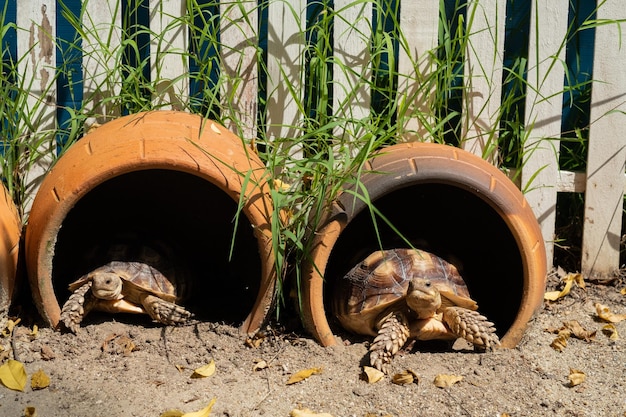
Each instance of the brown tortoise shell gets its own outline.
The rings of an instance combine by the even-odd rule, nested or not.
[[[73,292],[88,281],[94,273],[103,272],[114,272],[127,282],[123,291],[147,292],[172,303],[188,297],[186,271],[178,263],[171,248],[159,241],[140,242],[130,241],[120,241],[107,245],[102,259],[110,261],[84,275],[69,285],[69,290]]]
[[[456,301],[464,300],[468,307],[476,304],[471,299],[465,283],[455,266],[428,252],[411,249],[394,249],[374,252],[348,272],[340,281],[337,289],[333,294],[332,309],[344,328],[355,333],[370,335],[377,335],[376,326],[380,317],[393,309],[402,308],[410,279],[416,276],[427,279],[441,291],[453,295]]]

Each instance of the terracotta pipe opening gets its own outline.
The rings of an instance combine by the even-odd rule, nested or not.
[[[216,186],[196,176],[178,171],[150,169],[123,174],[100,184],[84,196],[67,215],[57,237],[52,267],[52,281],[61,306],[69,295],[67,288],[69,283],[106,262],[100,249],[109,242],[138,240],[149,242],[157,239],[175,250],[176,257],[184,262],[191,281],[187,283],[191,295],[184,305],[200,319],[240,324],[253,307],[259,288],[259,272],[261,268],[256,239],[250,222],[243,214],[233,237],[234,222],[237,211],[237,203]],[[232,255],[230,251],[233,238],[234,243]]]
[[[302,312],[305,326],[322,345],[336,344],[333,331],[341,330],[330,309],[330,300],[335,292],[334,283],[351,268],[375,250],[407,247],[397,230],[415,247],[430,251],[456,265],[467,283],[471,295],[478,303],[480,311],[496,324],[504,347],[513,347],[519,342],[529,320],[542,302],[547,268],[544,244],[537,221],[521,193],[507,177],[495,167],[474,155],[453,147],[435,144],[413,143],[387,147],[371,160],[360,179],[366,193],[348,184],[314,234],[310,262],[304,265]],[[365,199],[369,199],[382,216],[376,215],[376,227]]]
[[[255,333],[265,321],[273,305],[276,278],[270,228],[272,206],[266,181],[268,172],[260,159],[236,136],[219,124],[188,113],[169,111],[154,111],[122,117],[107,123],[88,134],[61,156],[44,180],[33,203],[25,236],[25,260],[34,300],[43,318],[54,328],[58,324],[60,308],[69,297],[68,284],[93,268],[109,261],[105,257],[107,245],[127,242],[135,247],[144,243],[160,242],[170,249],[176,262],[182,263],[189,277],[184,286],[192,296],[183,303],[201,319],[239,323],[243,333]]]
[[[523,270],[522,259],[513,235],[497,212],[475,194],[453,185],[436,183],[410,185],[378,198],[375,203],[376,208],[417,248],[434,253],[455,265],[463,277],[473,298],[477,301],[481,312],[493,321],[501,338],[511,326],[520,307],[523,285]],[[369,210],[365,209],[355,216],[342,232],[331,253],[326,270],[327,283],[324,297],[326,310],[330,311],[330,294],[335,291],[335,283],[355,265],[371,253],[380,248],[379,243],[386,249],[407,247],[395,231],[378,217],[376,231]]]

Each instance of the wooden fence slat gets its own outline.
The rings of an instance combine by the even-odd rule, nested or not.
[[[491,135],[497,135],[502,87],[502,73],[504,50],[504,39],[506,0],[475,0],[468,3],[468,26],[466,30],[469,34],[468,47],[465,52],[466,60],[465,70],[463,106],[463,138],[462,148],[483,157],[493,162],[496,160],[497,137]]]
[[[558,175],[558,153],[561,124],[562,96],[564,75],[563,64],[565,53],[564,41],[568,22],[568,0],[533,1],[531,14],[528,65],[526,111],[525,127],[529,133],[524,145],[524,163],[521,176],[522,189],[527,191],[525,195],[541,225],[543,237],[546,243],[547,260],[552,263],[557,199],[556,179]],[[537,34],[537,27],[542,32]]]
[[[401,15],[400,19],[401,33],[405,36],[400,42],[398,69],[398,98],[401,103],[406,103],[406,107],[398,115],[398,121],[405,119],[400,132],[404,140],[421,140],[429,137],[428,126],[434,123],[431,114],[431,106],[432,98],[435,93],[435,85],[430,77],[434,70],[432,56],[428,53],[437,47],[438,40],[439,0],[404,0],[401,5]],[[406,118],[405,114],[415,114],[417,109],[420,118],[414,117]]]
[[[188,97],[189,85],[189,80],[187,76],[189,70],[188,59],[188,30],[187,25],[182,24],[180,18],[186,14],[186,3],[179,0],[150,0],[150,30],[155,36],[151,36],[150,50],[151,80],[159,80],[156,86],[156,95],[153,99],[155,105],[163,109],[181,110],[186,107],[185,103],[180,102],[179,97]]]
[[[101,124],[120,115],[120,108],[106,99],[119,94],[121,82],[121,74],[117,69],[112,67],[116,61],[115,56],[121,42],[121,8],[118,2],[101,2],[92,0],[84,3],[85,11],[82,22],[83,30],[88,36],[82,39],[83,59],[83,91],[84,95],[83,106],[88,111],[96,115],[85,122],[89,127],[95,123]]]
[[[372,70],[370,64],[370,57],[372,17],[372,2],[356,2],[352,0],[335,0],[334,36],[334,54],[335,62],[333,66],[333,114],[338,117],[357,121],[342,126],[336,130],[336,135],[349,143],[353,139],[362,136],[365,132],[357,131],[360,125],[358,121],[366,117],[370,113],[371,95],[368,83],[372,76]]]
[[[17,45],[18,57],[29,55],[29,59],[21,59],[18,68],[25,80],[25,85],[30,86],[30,92],[27,102],[28,108],[26,112],[32,117],[27,121],[38,128],[37,132],[31,132],[30,140],[32,165],[26,169],[25,213],[29,211],[38,186],[52,163],[55,146],[55,139],[54,130],[56,123],[56,93],[55,78],[56,68],[55,45],[56,27],[55,23],[56,9],[56,1],[31,0],[17,2],[17,27],[27,29],[17,31]]]
[[[268,22],[267,71],[268,75],[267,86],[267,117],[268,135],[270,139],[283,138],[296,138],[299,134],[303,116],[300,109],[303,93],[303,86],[302,73],[305,43],[306,1],[302,0],[273,0],[268,3]],[[301,152],[301,148],[293,147],[294,154]]]
[[[589,142],[583,237],[582,270],[585,275],[608,275],[617,270],[619,265],[626,153],[626,138],[624,134],[626,103],[626,33],[615,24],[599,26],[596,30],[593,79],[598,81],[593,83],[591,101]],[[597,19],[626,19],[626,10],[621,0],[608,0],[598,9]]]
[[[257,53],[258,39],[258,18],[257,1],[244,0],[237,2],[220,2],[221,42],[222,71],[226,79],[221,91],[222,104],[229,109],[228,113],[234,114],[236,119],[225,120],[227,127],[240,137],[251,139],[257,136],[258,75]]]

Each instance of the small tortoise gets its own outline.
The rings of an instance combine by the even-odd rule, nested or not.
[[[62,309],[59,322],[74,334],[78,331],[81,321],[92,310],[113,313],[138,313],[148,314],[153,320],[167,325],[184,323],[193,315],[177,303],[180,299],[181,288],[185,283],[185,276],[167,263],[172,259],[165,259],[162,253],[149,246],[134,247],[133,245],[119,244],[111,247],[108,256],[112,261],[87,273],[68,286],[72,293]]]
[[[333,294],[332,308],[343,327],[355,333],[376,336],[370,347],[370,364],[387,374],[393,357],[409,338],[420,340],[432,340],[437,339],[450,340],[462,338],[480,348],[492,348],[500,344],[494,325],[476,311],[478,307],[475,301],[471,299],[465,283],[454,266],[431,253],[410,249],[395,249],[374,252],[348,272],[340,281],[338,288]]]

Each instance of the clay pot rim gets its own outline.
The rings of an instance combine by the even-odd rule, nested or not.
[[[543,238],[535,216],[521,193],[508,177],[492,165],[475,155],[451,146],[429,143],[405,143],[384,148],[369,161],[364,168],[363,181],[381,182],[388,186],[381,192],[370,192],[369,198],[373,201],[401,189],[421,184],[442,184],[454,186],[469,192],[485,201],[505,222],[512,234],[520,251],[523,269],[523,291],[519,310],[514,321],[502,340],[503,347],[514,347],[522,337],[528,321],[541,304],[545,290],[547,265]],[[324,275],[333,248],[342,232],[354,218],[367,206],[349,193],[343,192],[335,201],[321,220],[313,239],[310,262],[305,261],[302,293],[303,301],[302,315],[305,327],[323,346],[331,346],[337,343],[326,316],[324,299]],[[406,175],[402,184],[390,184],[392,176],[377,175],[384,167],[397,162],[396,154],[410,152],[415,176]],[[453,164],[459,167],[458,171],[441,171],[441,164]],[[478,178],[489,179],[488,188]],[[466,175],[468,169],[473,175]],[[423,176],[424,171],[430,175]]]
[[[99,185],[118,176],[146,170],[169,170],[190,174],[207,181],[229,195],[238,204],[238,186],[243,188],[244,182],[239,173],[243,172],[250,181],[243,191],[246,197],[241,209],[246,218],[254,228],[254,234],[258,242],[259,255],[272,260],[271,231],[270,226],[272,207],[266,182],[267,173],[265,167],[255,154],[245,148],[241,140],[217,122],[189,113],[173,111],[150,111],[121,117],[100,127],[77,142],[58,160],[44,180],[35,198],[26,229],[25,243],[27,268],[34,299],[46,321],[53,327],[57,326],[60,308],[52,286],[51,265],[57,234],[69,213],[79,200]],[[269,265],[262,259],[261,283],[255,305],[240,328],[243,333],[255,333],[264,321],[274,302],[274,288],[276,277],[273,262]],[[141,127],[148,123],[173,123],[182,130],[174,136],[169,135],[150,137],[132,137],[127,140],[109,141],[107,134],[115,129],[128,129],[132,126],[134,133],[141,132]],[[106,153],[110,151],[125,151],[138,153],[138,159],[108,160],[106,168],[90,165],[89,155]],[[182,149],[185,159],[173,159],[169,151],[173,145]],[[75,170],[82,165],[84,175],[79,179],[62,173]],[[224,160],[238,158],[231,170]],[[195,132],[193,139],[184,132]],[[57,181],[48,180],[56,177]]]

